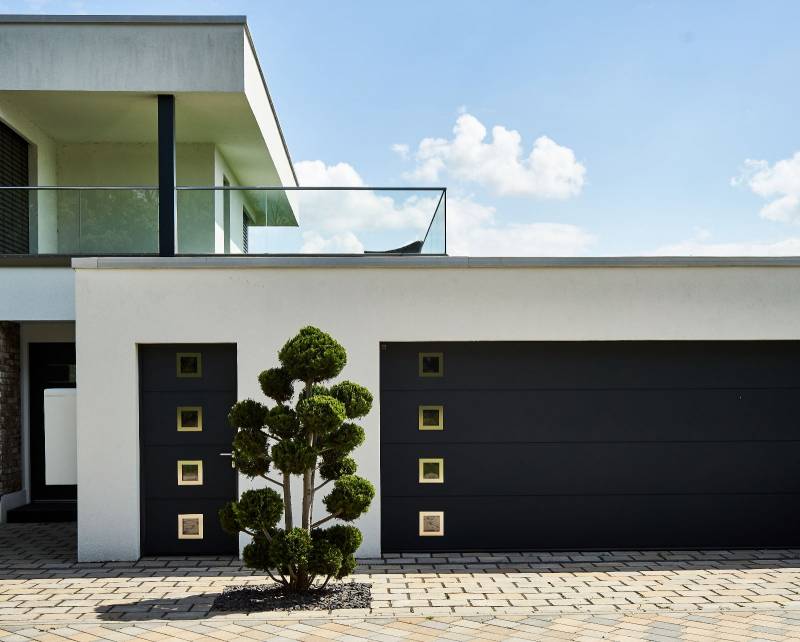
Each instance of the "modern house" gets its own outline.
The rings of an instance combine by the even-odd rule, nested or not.
[[[360,473],[374,481],[379,495],[359,524],[365,537],[361,555],[395,551],[785,547],[800,545],[800,440],[796,437],[800,379],[800,260],[792,258],[481,258],[447,256],[444,190],[318,189],[300,187],[243,17],[81,17],[3,16],[0,25],[0,518],[11,521],[77,518],[79,560],[131,560],[147,554],[227,554],[242,545],[220,531],[216,508],[254,483],[230,469],[227,410],[237,398],[262,398],[256,376],[276,362],[276,351],[302,326],[313,324],[334,335],[349,352],[345,376],[370,387],[377,401],[364,422],[368,441],[356,452]],[[344,255],[307,254],[297,240],[332,213],[351,210],[365,220],[390,216],[389,233],[366,227],[365,253]]]

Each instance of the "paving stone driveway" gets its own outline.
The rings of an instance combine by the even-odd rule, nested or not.
[[[486,555],[387,556],[377,560],[363,560],[354,579],[373,583],[373,609],[307,614],[277,613],[250,615],[209,612],[215,596],[227,585],[266,582],[231,557],[180,557],[146,558],[134,563],[77,563],[74,559],[75,528],[72,524],[38,525],[0,525],[0,640],[201,639],[396,640],[548,639],[691,640],[800,640],[800,551],[760,551],[494,554]]]

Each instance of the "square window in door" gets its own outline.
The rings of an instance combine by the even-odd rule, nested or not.
[[[197,352],[191,353],[186,353],[177,353],[176,358],[176,373],[178,378],[198,378],[202,377],[202,354]]]
[[[421,352],[419,355],[419,377],[443,377],[443,353],[440,352],[436,353]]]
[[[433,430],[443,430],[443,406],[419,406],[418,415],[418,427],[420,431]]]
[[[444,513],[440,511],[435,512],[429,511],[419,511],[419,536],[444,536]]]
[[[178,539],[203,539],[203,514],[178,514]]]
[[[203,419],[202,407],[196,406],[190,407],[177,407],[177,430],[181,432],[198,432],[202,431]]]
[[[443,472],[443,467],[444,463],[442,458],[419,458],[419,483],[440,484],[444,483]]]
[[[177,463],[177,482],[179,486],[192,485],[203,485],[203,464],[202,460],[179,460]]]

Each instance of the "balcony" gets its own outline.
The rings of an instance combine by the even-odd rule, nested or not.
[[[175,188],[175,255],[280,254],[355,255],[367,253],[446,255],[446,190],[442,188],[290,187],[184,186]],[[19,222],[13,229],[0,230],[1,253],[40,256],[170,255],[159,247],[159,187],[99,187],[0,187],[0,210],[4,210],[7,219]]]

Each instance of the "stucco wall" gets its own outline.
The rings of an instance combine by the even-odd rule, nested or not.
[[[118,91],[166,92],[243,91],[243,52],[245,37],[243,24],[113,24],[45,23],[34,24],[0,24],[0,76],[3,80],[3,88],[9,90]]]
[[[319,261],[306,268],[80,269],[76,271],[79,475],[79,556],[81,560],[135,559],[139,551],[139,497],[137,343],[180,342],[237,342],[239,397],[261,398],[255,375],[276,363],[276,350],[303,325],[314,324],[333,334],[347,349],[350,362],[342,375],[379,391],[379,342],[386,341],[455,340],[521,340],[800,339],[800,267],[522,268],[352,268],[358,261]],[[368,442],[355,453],[361,473],[379,485],[379,400],[365,422]],[[377,555],[380,549],[380,497],[359,523],[366,537],[360,555]],[[240,490],[248,489],[248,479],[240,479]]]

